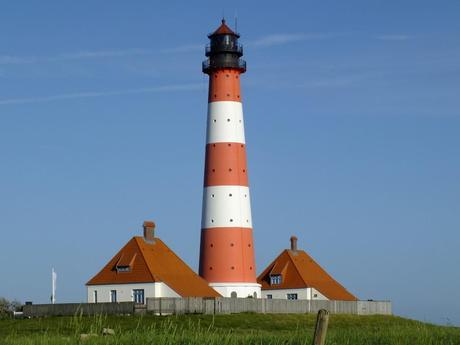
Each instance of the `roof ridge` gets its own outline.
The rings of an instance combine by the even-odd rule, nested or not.
[[[283,251],[267,266],[265,270],[260,273],[257,278],[262,277],[263,274],[271,274],[272,270],[273,270],[275,265],[277,261],[282,255],[284,251]]]
[[[306,255],[306,257],[312,261],[315,265],[319,267],[328,278],[333,282],[342,288],[349,294],[356,298],[353,294],[352,294],[340,283],[334,278],[320,265],[309,255],[303,250],[297,250],[299,251]],[[295,265],[296,269],[299,273],[302,279],[308,287],[308,285],[305,281],[303,275],[301,274],[300,273],[291,255],[291,253],[289,253],[292,262],[293,260],[294,262],[294,267]],[[313,284],[309,287],[312,287],[316,289],[316,288]],[[322,292],[321,292],[321,293],[325,294]],[[327,296],[326,296],[326,297],[330,298]]]
[[[220,295],[214,289],[210,287],[208,282],[200,276],[184,261],[167,245],[159,238],[155,238],[156,243],[154,244],[161,247],[155,251],[161,252],[168,257],[176,261],[179,266],[177,267],[182,268],[178,271],[182,274],[192,274],[194,279],[198,279],[209,291],[207,293],[213,292],[217,295]],[[177,282],[174,276],[174,272],[162,271],[154,274],[159,280],[165,284],[171,289],[181,296],[184,295],[184,286],[183,286]],[[146,259],[147,263],[148,271],[152,272],[152,269],[150,265],[150,261]],[[139,242],[143,237],[138,237]]]
[[[308,289],[309,285],[305,280],[305,279],[302,274],[299,270],[290,252],[292,252],[288,249],[283,250],[288,254],[290,260],[288,261],[292,262],[293,265],[297,273],[301,278],[301,279],[302,280]],[[303,252],[306,254],[303,250],[296,250],[299,252]]]
[[[180,295],[179,291],[177,291],[174,287],[169,284],[167,284],[164,278],[162,278],[161,274],[156,273],[154,276],[158,277],[160,281],[167,285],[170,288]],[[159,243],[161,243],[169,250],[174,254],[175,254],[161,239],[157,238],[155,238],[155,242],[156,241]],[[151,267],[148,261],[144,259],[146,261],[146,265],[148,268],[149,272],[153,275]],[[137,236],[137,238],[138,240],[142,238],[143,237]],[[142,255],[144,255],[143,253]]]
[[[153,274],[151,269],[146,259],[145,258],[143,250],[139,243],[139,241],[141,237],[137,236],[132,237],[135,241],[139,251],[141,254],[140,256],[144,262],[148,270],[148,272],[151,276],[152,280],[156,282],[157,280],[161,280],[162,279],[157,279],[157,275]]]

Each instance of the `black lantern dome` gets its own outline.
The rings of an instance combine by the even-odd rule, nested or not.
[[[239,35],[229,28],[226,24],[225,19],[222,19],[222,22],[219,28],[207,36],[210,40],[210,44],[206,46],[205,55],[209,58],[203,62],[202,66],[203,72],[209,74],[212,70],[228,68],[237,69],[243,74],[246,70],[246,62],[241,57],[243,54],[243,47],[238,42]]]

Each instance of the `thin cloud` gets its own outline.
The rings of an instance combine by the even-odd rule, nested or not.
[[[21,98],[0,100],[0,105],[10,105],[19,104],[38,103],[72,99],[95,98],[99,97],[112,96],[136,94],[151,93],[173,92],[186,91],[194,91],[202,88],[202,84],[196,83],[189,84],[168,85],[156,87],[135,89],[111,91],[91,92],[87,92],[64,94],[40,97]]]
[[[68,60],[77,59],[88,59],[110,57],[118,57],[140,55],[145,55],[152,54],[154,51],[143,49],[128,49],[124,50],[102,51],[83,51],[75,53],[67,54],[62,54],[54,58],[55,59]]]
[[[340,34],[328,33],[290,33],[288,34],[271,34],[257,39],[252,41],[246,41],[245,45],[249,46],[264,47],[287,44],[292,42],[310,40],[326,39],[338,36]],[[203,50],[205,44],[190,44],[186,45],[181,45],[176,47],[161,49],[160,52],[163,53],[183,53],[199,51]]]
[[[20,57],[16,56],[2,55],[4,56],[0,56],[0,65],[20,64],[27,64],[34,63],[38,60],[34,57]]]
[[[390,41],[406,41],[412,38],[411,37],[411,36],[403,34],[385,34],[383,35],[379,35],[375,37],[379,40]]]
[[[191,52],[200,51],[204,49],[204,46],[201,44],[190,44],[186,45],[181,45],[176,47],[161,49],[160,52],[163,53],[184,53]]]
[[[299,41],[314,40],[323,39],[327,39],[338,36],[337,34],[325,33],[291,33],[289,34],[272,34],[265,36],[253,41],[248,42],[248,46],[249,45],[260,47],[267,47],[277,45],[281,45]]]
[[[27,64],[54,62],[73,60],[98,59],[102,58],[119,57],[129,56],[144,55],[153,54],[154,52],[150,50],[140,49],[128,49],[124,50],[119,50],[97,51],[84,51],[72,53],[61,54],[54,56],[47,56],[43,57],[37,56],[14,56],[6,55],[0,56],[0,65]]]

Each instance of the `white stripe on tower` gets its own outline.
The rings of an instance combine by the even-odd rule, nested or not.
[[[233,101],[220,101],[218,102],[212,102],[208,104],[207,140],[207,143],[231,142],[245,144],[244,123],[243,116],[242,103]]]
[[[234,227],[243,228],[252,228],[252,223],[249,188],[242,186],[210,186],[204,188],[203,199],[202,229],[215,228],[230,228]]]

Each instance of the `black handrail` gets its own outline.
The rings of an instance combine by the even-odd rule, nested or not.
[[[243,55],[243,46],[239,44],[232,44],[234,45],[226,44],[221,44],[214,46],[212,46],[208,44],[205,49],[205,55],[208,56],[215,52],[222,53],[228,52],[231,53],[236,53],[240,55]]]
[[[224,62],[226,63],[217,62],[211,63],[211,59],[208,59],[202,62],[202,69],[204,73],[213,69],[224,68],[233,68],[238,69],[244,71],[242,72],[246,71],[246,61],[242,59],[235,60],[235,62]]]

